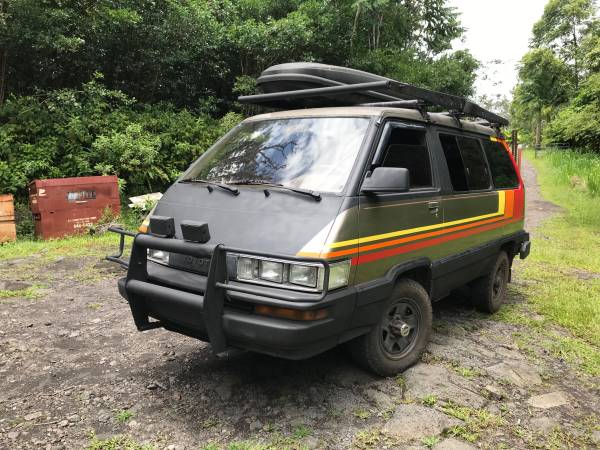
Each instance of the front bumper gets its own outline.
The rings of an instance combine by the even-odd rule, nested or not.
[[[221,245],[199,244],[171,238],[165,238],[142,234],[133,235],[118,229],[110,229],[121,234],[123,240],[125,234],[134,237],[131,256],[128,264],[117,255],[108,258],[128,267],[128,275],[118,281],[119,292],[129,303],[136,326],[141,331],[161,327],[210,342],[215,353],[223,352],[227,347],[237,347],[293,359],[303,359],[319,353],[336,345],[350,320],[354,308],[356,293],[354,288],[346,288],[330,292],[308,293],[241,283],[227,280],[226,252],[257,254],[245,250],[231,249]],[[148,248],[199,257],[210,257],[208,276],[191,273],[149,262],[146,257]],[[253,307],[258,304],[301,310],[327,309],[327,318],[311,321],[291,320],[255,314]],[[329,276],[329,267],[326,261],[314,259],[325,266],[325,287]],[[288,259],[299,259],[294,257],[275,255],[268,255]]]

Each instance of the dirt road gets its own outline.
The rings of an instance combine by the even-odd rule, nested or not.
[[[600,436],[590,426],[600,414],[598,380],[579,373],[541,347],[518,348],[517,341],[524,328],[479,315],[458,297],[435,305],[434,335],[422,362],[397,378],[380,379],[356,367],[340,349],[309,360],[293,362],[237,351],[217,359],[206,344],[162,330],[140,333],[135,330],[127,304],[117,295],[116,280],[121,273],[97,258],[47,257],[40,253],[21,260],[0,260],[0,277],[6,290],[16,282],[45,284],[42,297],[34,300],[22,298],[0,299],[0,448],[82,448],[89,444],[91,432],[100,440],[123,434],[140,443],[149,442],[161,449],[198,449],[211,442],[220,447],[245,441],[281,448],[427,448],[445,449],[542,447],[548,445],[594,446]],[[524,174],[530,187],[528,193],[529,225],[535,225],[557,208],[540,199],[533,169],[525,162]],[[521,302],[519,287],[518,266],[510,302]]]

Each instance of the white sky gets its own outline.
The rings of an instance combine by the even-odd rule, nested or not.
[[[546,0],[448,0],[448,5],[456,7],[461,14],[460,19],[463,27],[467,29],[464,41],[457,40],[454,44],[454,49],[462,49],[467,48],[481,63],[487,67],[484,71],[480,70],[476,85],[476,95],[484,94],[491,97],[501,94],[510,98],[511,92],[517,80],[516,64],[527,51],[533,25],[542,15]],[[502,60],[500,64],[491,63],[495,59]]]

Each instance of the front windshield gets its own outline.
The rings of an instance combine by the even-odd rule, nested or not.
[[[370,120],[365,118],[336,117],[338,118],[303,118],[253,121],[242,123],[195,162],[184,175],[182,180],[197,179],[221,183],[261,182],[279,184],[287,187],[325,192],[340,193],[344,188],[367,130]]]

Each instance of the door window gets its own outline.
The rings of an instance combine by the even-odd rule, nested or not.
[[[504,189],[509,188],[517,188],[519,184],[518,177],[511,159],[505,147],[500,142],[488,141],[482,141],[484,150],[489,164],[492,175],[492,180],[496,188]]]
[[[490,188],[490,181],[487,167],[479,141],[476,139],[459,136],[440,134],[440,139],[447,163],[451,181],[454,191],[484,190]]]
[[[407,129],[400,127],[392,127],[387,140],[386,147],[381,165],[383,167],[407,168],[409,172],[411,189],[420,188],[433,187],[432,174],[429,153],[426,142],[426,135],[424,130]]]

